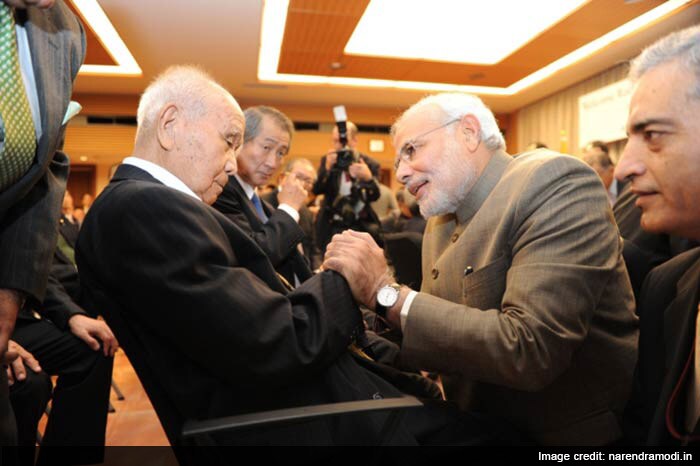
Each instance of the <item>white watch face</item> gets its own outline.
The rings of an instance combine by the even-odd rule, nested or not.
[[[395,288],[388,286],[383,286],[378,292],[377,296],[377,300],[379,304],[386,307],[390,307],[394,305],[397,301],[399,292]]]

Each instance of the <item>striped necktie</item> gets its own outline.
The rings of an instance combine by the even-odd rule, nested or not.
[[[36,150],[36,138],[33,121],[29,104],[23,83],[19,62],[13,11],[4,1],[0,1],[0,192],[5,190],[16,182],[31,167]]]

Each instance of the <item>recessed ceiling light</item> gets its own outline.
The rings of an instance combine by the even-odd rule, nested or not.
[[[498,63],[553,25],[557,23],[589,0],[539,0],[535,1],[511,0],[490,0],[486,2],[477,2],[445,0],[371,0],[344,49],[344,53],[354,55],[490,65]]]
[[[142,77],[142,71],[138,64],[101,7],[96,0],[71,0],[74,5],[84,20],[95,33],[100,41],[117,65],[97,65],[85,64],[79,69],[79,74],[105,76],[113,75]]]

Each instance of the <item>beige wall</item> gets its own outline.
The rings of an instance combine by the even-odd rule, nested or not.
[[[110,168],[132,153],[136,127],[124,125],[95,124],[87,125],[84,115],[99,116],[135,116],[138,103],[138,96],[105,95],[95,94],[76,94],[73,98],[83,105],[82,117],[75,118],[68,126],[65,142],[65,150],[75,163],[96,165],[97,169],[96,189],[98,194],[108,184]],[[311,160],[315,166],[319,164],[321,156],[331,148],[330,134],[333,126],[332,113],[330,107],[297,104],[285,104],[276,106],[296,122],[321,122],[320,131],[298,131],[295,135],[289,157],[305,157]],[[387,134],[367,133],[359,133],[358,138],[358,149],[379,161],[383,168],[392,168],[394,158],[392,142]],[[404,109],[400,108],[390,109],[366,107],[347,107],[348,114],[355,123],[367,125],[391,125]],[[515,114],[496,115],[500,127],[506,131],[506,138],[510,147],[514,144],[517,131]],[[372,138],[384,141],[384,151],[376,153],[369,152],[369,142]],[[391,186],[395,191],[400,186],[392,175]],[[261,103],[241,101],[242,108]]]
[[[551,149],[575,155],[580,156],[582,146],[591,141],[578,141],[578,97],[626,78],[628,69],[626,64],[620,64],[599,74],[519,110],[517,117],[517,151],[522,151],[530,142],[537,141],[544,142]],[[612,145],[614,159],[622,144],[618,143]]]

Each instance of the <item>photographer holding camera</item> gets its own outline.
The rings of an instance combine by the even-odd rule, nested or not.
[[[382,242],[379,220],[369,204],[378,199],[380,194],[379,185],[375,179],[379,171],[379,163],[366,155],[358,152],[355,148],[357,144],[357,128],[355,124],[336,115],[337,125],[333,130],[332,136],[334,149],[323,156],[313,190],[316,195],[325,195],[317,219],[316,226],[318,247],[323,252],[334,234],[350,229],[368,232],[381,246]]]

